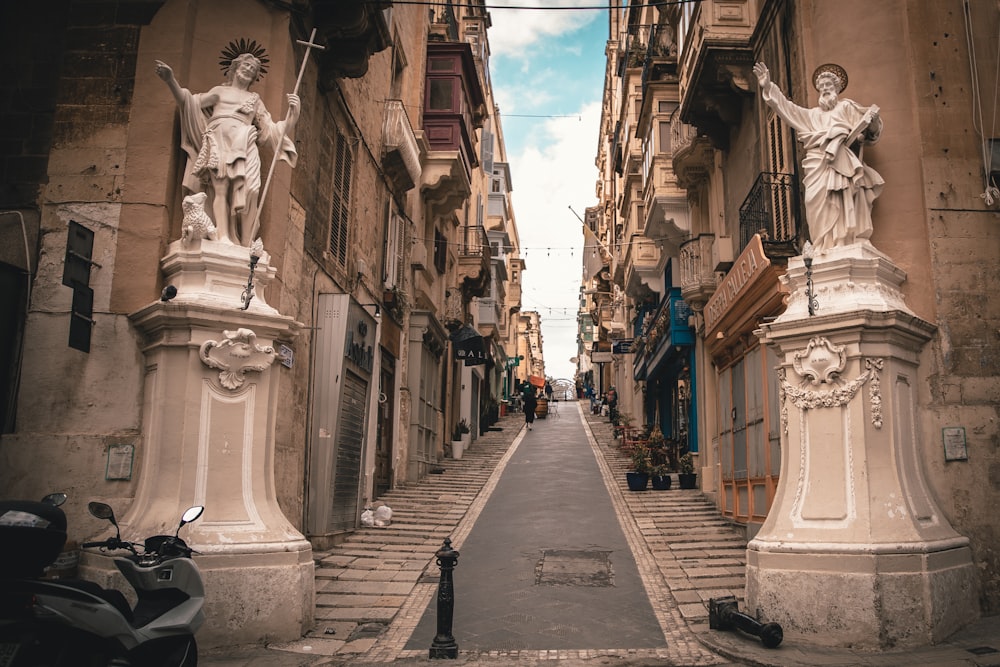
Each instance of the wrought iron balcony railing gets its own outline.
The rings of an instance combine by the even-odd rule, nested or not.
[[[787,241],[794,240],[797,232],[795,222],[795,195],[794,178],[791,174],[762,172],[758,176],[753,186],[739,209],[739,251],[746,247],[752,237],[759,233],[764,240],[779,241]]]
[[[489,242],[486,230],[484,226],[479,225],[477,226],[466,226],[462,228],[463,236],[462,243],[460,249],[460,255],[464,257],[471,256],[482,256],[485,250],[492,256],[492,249]]]

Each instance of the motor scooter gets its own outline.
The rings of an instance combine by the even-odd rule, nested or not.
[[[197,646],[194,635],[203,622],[204,588],[201,575],[192,558],[193,551],[179,536],[180,528],[201,516],[204,508],[198,505],[185,511],[174,535],[154,535],[139,543],[123,541],[112,508],[104,503],[92,502],[87,506],[92,515],[115,525],[116,535],[101,541],[83,543],[82,548],[98,548],[102,551],[124,551],[128,554],[114,558],[115,565],[135,591],[138,603],[132,608],[120,590],[107,589],[85,580],[42,580],[43,570],[57,558],[66,540],[66,519],[59,506],[66,500],[65,494],[51,494],[40,502],[0,501],[0,602],[0,667],[119,667],[194,667],[197,663]]]

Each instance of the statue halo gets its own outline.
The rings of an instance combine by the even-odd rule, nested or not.
[[[253,56],[259,62],[257,81],[261,80],[267,72],[267,66],[269,59],[265,48],[252,39],[241,38],[232,41],[221,50],[219,64],[224,74],[227,74],[234,60],[241,55],[248,54]]]
[[[818,80],[821,75],[826,74],[831,74],[837,77],[840,81],[840,85],[837,91],[838,94],[845,90],[848,84],[848,77],[845,69],[837,64],[832,63],[829,63],[818,66],[812,75],[812,81],[814,86],[818,91]]]

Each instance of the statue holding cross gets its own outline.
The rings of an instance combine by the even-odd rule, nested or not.
[[[178,104],[181,124],[181,145],[188,157],[183,183],[186,194],[206,191],[211,198],[210,215],[214,221],[218,240],[248,247],[258,237],[260,210],[278,158],[294,167],[297,160],[296,146],[287,135],[295,127],[300,115],[299,87],[310,50],[321,47],[311,39],[305,43],[307,49],[294,91],[287,95],[288,111],[284,120],[275,123],[257,93],[250,91],[250,86],[266,73],[267,52],[253,40],[240,39],[223,50],[220,62],[227,80],[204,93],[193,93],[178,84],[170,67],[162,61],[156,61],[155,72],[167,85]],[[262,170],[259,145],[268,145],[275,156],[262,189]]]

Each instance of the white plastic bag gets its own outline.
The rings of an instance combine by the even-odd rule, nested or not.
[[[385,505],[377,507],[374,513],[374,525],[380,527],[389,526],[391,523],[392,512],[391,508]]]
[[[370,509],[367,509],[362,512],[361,518],[361,522],[362,526],[369,527],[374,526],[375,524],[374,512]]]

